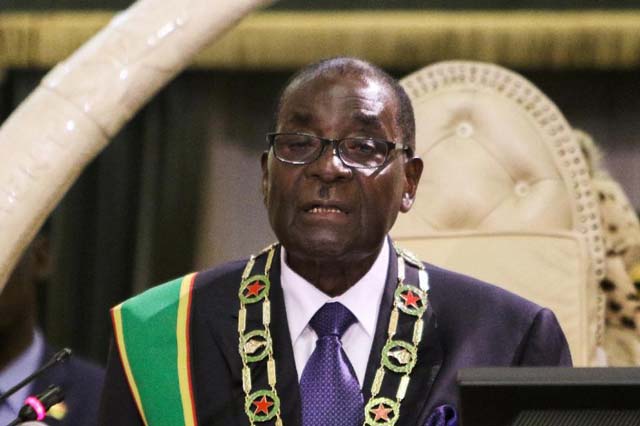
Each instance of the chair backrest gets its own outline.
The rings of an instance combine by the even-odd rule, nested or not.
[[[456,60],[428,66],[401,80],[412,101],[416,118],[416,152],[425,162],[417,200],[411,212],[399,218],[392,232],[394,238],[427,261],[495,283],[551,309],[555,312],[567,336],[576,366],[603,364],[600,349],[604,323],[604,298],[598,284],[604,273],[604,254],[602,231],[596,195],[592,187],[586,162],[571,127],[558,109],[545,95],[522,76],[496,65]]]

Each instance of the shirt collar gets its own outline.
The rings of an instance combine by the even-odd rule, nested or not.
[[[44,352],[44,339],[40,330],[34,330],[34,336],[32,342],[28,348],[4,368],[0,373],[0,390],[6,391],[37,370],[41,363]],[[31,386],[26,386],[21,389],[9,397],[5,402],[17,414],[29,393]]]
[[[313,316],[326,302],[340,302],[352,312],[366,333],[370,336],[374,336],[381,301],[384,291],[389,263],[389,245],[386,237],[381,249],[371,268],[361,279],[342,295],[332,298],[318,289],[290,268],[286,262],[286,252],[283,246],[281,250],[281,284],[283,291],[289,329],[292,343],[294,344]]]

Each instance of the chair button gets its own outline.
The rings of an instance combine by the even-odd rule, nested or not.
[[[456,134],[460,137],[464,138],[468,138],[472,136],[474,132],[474,129],[472,125],[468,122],[463,122],[459,123],[456,129]]]
[[[529,195],[530,191],[530,184],[524,181],[520,181],[515,184],[514,190],[517,196],[523,197]]]

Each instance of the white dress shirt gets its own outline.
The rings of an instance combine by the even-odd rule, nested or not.
[[[286,252],[283,246],[281,250],[281,283],[283,291],[288,325],[293,349],[298,378],[300,380],[303,370],[315,347],[317,335],[309,325],[311,318],[325,303],[339,302],[350,310],[358,320],[343,335],[341,341],[345,352],[354,369],[361,388],[362,388],[376,327],[389,264],[388,243],[386,237],[383,246],[371,268],[359,281],[343,294],[333,298],[322,292],[291,269],[286,262]]]

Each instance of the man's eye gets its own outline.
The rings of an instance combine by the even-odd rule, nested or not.
[[[313,138],[302,135],[278,135],[276,141],[275,141],[279,148],[285,150],[296,151],[305,150],[313,147],[314,143]]]
[[[375,146],[373,143],[363,143],[359,144],[358,149],[361,153],[366,154],[374,153],[376,151]]]
[[[371,140],[352,140],[347,143],[347,149],[351,152],[355,154],[364,155],[373,154],[377,151],[376,148],[375,142]]]
[[[296,141],[290,141],[286,142],[286,149],[293,151],[298,151],[307,150],[313,148],[313,145],[310,140],[300,140]]]

